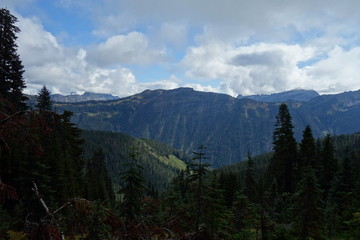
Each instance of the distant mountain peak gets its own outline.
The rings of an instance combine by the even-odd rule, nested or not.
[[[94,101],[102,101],[118,99],[119,98],[110,94],[98,93],[89,92],[85,92],[81,95],[80,95],[76,93],[72,93],[71,95],[67,95],[53,94],[51,96],[52,101],[57,102],[75,102]]]
[[[240,99],[245,98],[249,98],[257,101],[266,102],[276,102],[297,101],[306,102],[316,97],[320,96],[321,95],[314,90],[297,89],[286,91],[270,94],[261,94],[245,96],[240,95],[236,98]]]

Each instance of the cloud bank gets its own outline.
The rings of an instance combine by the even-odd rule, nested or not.
[[[279,92],[296,88],[313,89],[322,93],[333,93],[360,89],[360,27],[360,15],[356,12],[360,7],[360,2],[355,0],[339,1],[332,0],[276,1],[259,0],[249,1],[227,0],[221,2],[213,0],[184,1],[154,0],[150,1],[130,0],[89,1],[83,0],[76,1],[58,0],[53,5],[54,9],[68,13],[78,12],[89,24],[91,32],[78,33],[93,37],[85,43],[66,44],[66,39],[60,39],[61,34],[67,34],[66,28],[59,32],[51,31],[44,22],[46,18],[29,14],[24,16],[17,12],[21,32],[18,39],[19,52],[26,70],[25,77],[29,93],[36,93],[45,83],[53,93],[67,93],[88,91],[110,93],[119,96],[127,96],[144,90],[157,88],[170,89],[183,86],[192,87],[198,90],[226,93],[234,96],[252,94]],[[0,4],[24,12],[24,8],[38,2],[34,0],[9,2],[0,0]]]

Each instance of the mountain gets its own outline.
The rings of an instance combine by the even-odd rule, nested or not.
[[[91,158],[93,152],[99,149],[104,151],[107,168],[112,181],[116,185],[121,185],[119,174],[125,170],[125,164],[129,159],[130,148],[134,147],[139,153],[138,159],[144,168],[143,174],[149,185],[158,190],[165,190],[180,170],[185,170],[187,164],[183,161],[190,161],[190,157],[187,155],[165,144],[149,139],[138,139],[121,133],[98,131],[83,131],[82,136],[85,141],[83,148],[84,148],[84,158]]]
[[[92,100],[99,101],[104,101],[109,100],[118,99],[118,97],[113,96],[110,94],[93,93],[89,92],[85,92],[81,95],[77,94],[66,95],[66,96],[58,94],[52,94],[51,96],[51,100],[54,102],[75,102],[94,101]]]
[[[238,99],[245,98],[249,98],[257,101],[268,102],[286,102],[291,100],[296,101],[305,102],[310,100],[321,95],[313,90],[296,89],[294,90],[286,91],[278,93],[270,94],[264,94],[254,95],[244,96],[240,95],[237,97]]]
[[[223,94],[199,92],[189,88],[180,88],[172,90],[148,90],[132,96],[108,101],[96,101],[76,103],[55,103],[54,108],[60,111],[64,109],[74,112],[73,121],[78,124],[80,128],[87,129],[121,132],[137,137],[149,138],[166,143],[189,154],[202,144],[206,146],[210,164],[216,167],[238,162],[246,158],[249,151],[254,155],[272,151],[272,133],[274,129],[275,119],[280,103],[262,102],[247,98],[239,99]],[[360,130],[360,124],[357,120],[360,115],[360,91],[331,95],[324,95],[316,97],[306,102],[291,101],[287,102],[293,120],[295,137],[299,140],[306,125],[310,125],[315,137],[323,136],[327,133],[337,134],[352,133]]]

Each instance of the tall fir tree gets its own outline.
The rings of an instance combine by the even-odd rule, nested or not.
[[[273,147],[274,153],[271,159],[268,170],[267,174],[269,183],[275,178],[278,186],[279,192],[294,192],[295,188],[295,179],[296,175],[295,171],[297,163],[297,146],[296,141],[294,137],[292,119],[288,109],[287,105],[283,103],[279,107],[279,111],[276,120],[275,129],[273,133]]]
[[[190,164],[190,167],[192,171],[192,173],[190,176],[190,180],[198,182],[197,183],[197,189],[195,190],[196,194],[196,218],[195,216],[196,222],[196,231],[199,230],[200,223],[201,223],[203,207],[202,205],[204,204],[203,199],[203,192],[204,182],[203,184],[205,174],[208,172],[207,167],[210,165],[205,163],[205,160],[209,158],[204,155],[206,155],[205,151],[206,147],[203,145],[198,146],[198,151],[194,152],[193,151],[194,157],[193,156],[194,163]]]
[[[248,154],[247,164],[247,168],[245,174],[245,184],[244,193],[247,197],[247,198],[253,202],[255,202],[257,198],[257,193],[255,176],[254,163],[254,161],[250,152]]]
[[[42,89],[38,92],[37,99],[37,103],[35,107],[41,112],[50,111],[52,110],[52,104],[50,94],[52,93],[46,88],[45,84]]]
[[[351,166],[351,159],[349,149],[346,149],[341,164],[340,169],[336,175],[332,183],[328,194],[327,201],[327,206],[326,211],[328,222],[328,233],[330,236],[334,234],[339,232],[343,232],[347,227],[345,223],[350,221],[354,212],[359,211],[355,206],[356,197],[354,193],[355,189],[355,182],[353,176],[353,172]]]
[[[334,179],[339,167],[338,165],[338,161],[335,155],[335,149],[332,138],[330,134],[327,134],[327,135],[323,141],[323,143],[322,148],[320,152],[321,162],[321,166],[320,179],[319,179],[321,187],[324,191],[324,198],[325,200],[331,187],[332,182]]]
[[[294,209],[295,223],[295,230],[296,234],[300,240],[307,240],[312,239],[319,240],[323,239],[323,214],[322,210],[323,204],[321,197],[322,193],[317,180],[314,169],[310,166],[303,169],[301,179],[295,196],[296,200]]]
[[[143,167],[139,164],[138,159],[139,153],[134,147],[130,149],[129,160],[126,164],[127,170],[121,173],[121,179],[124,183],[124,187],[120,190],[121,198],[122,198],[120,206],[120,213],[124,218],[127,223],[130,223],[136,221],[140,214],[141,206],[141,201],[143,200],[145,187],[144,186],[145,180],[143,176]]]
[[[115,201],[115,197],[113,192],[111,180],[108,173],[105,162],[105,157],[104,153],[102,149],[97,149],[99,150],[94,151],[92,157],[88,160],[86,168],[85,178],[86,184],[86,195],[87,199],[92,200],[96,200],[101,201],[105,204],[109,206],[113,205]]]
[[[300,175],[303,170],[308,167],[311,167],[315,170],[316,174],[319,170],[320,165],[318,161],[317,160],[317,151],[316,147],[315,140],[312,134],[312,131],[309,125],[308,125],[303,132],[303,137],[300,143],[299,158],[298,166],[299,174]]]
[[[24,71],[22,63],[18,54],[17,53],[16,34],[20,32],[20,29],[14,24],[17,22],[17,18],[11,14],[9,10],[2,8],[0,10],[0,98],[2,102],[5,99],[15,106],[18,111],[26,109],[26,105],[25,102],[26,98],[22,91],[25,87],[25,84],[23,76]]]
[[[226,234],[226,220],[229,214],[225,205],[223,201],[222,194],[222,190],[220,189],[216,174],[216,172],[212,172],[212,174],[209,179],[210,183],[204,189],[203,195],[204,195],[203,199],[205,203],[203,207],[203,220],[206,230],[212,239],[219,239],[219,233]]]

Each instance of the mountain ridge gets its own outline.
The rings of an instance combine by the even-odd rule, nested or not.
[[[298,101],[305,102],[310,100],[318,96],[320,96],[320,94],[314,90],[296,89],[292,90],[277,93],[267,94],[263,94],[249,95],[245,96],[239,95],[237,97],[238,99],[245,98],[249,98],[257,101],[270,102],[284,102],[292,100],[294,101]]]
[[[215,167],[226,165],[244,160],[250,150],[254,155],[272,151],[272,133],[274,129],[275,119],[280,103],[262,102],[247,98],[237,99],[225,94],[200,92],[187,88],[181,88],[172,90],[149,90],[127,97],[108,101],[73,103],[55,103],[54,108],[60,111],[65,109],[74,112],[72,120],[82,128],[87,129],[120,132],[139,138],[148,138],[163,142],[189,154],[202,144],[208,147],[209,162]],[[287,103],[293,120],[295,136],[300,139],[304,128],[310,124],[315,137],[321,137],[327,133],[336,134],[352,133],[360,130],[359,123],[355,119],[360,116],[360,90],[332,95],[321,95],[306,102],[288,101]]]
[[[82,95],[78,94],[65,95],[57,94],[51,94],[50,96],[52,101],[55,102],[74,102],[93,101],[102,101],[118,99],[119,97],[114,96],[110,94],[98,93],[88,92],[84,92]]]

